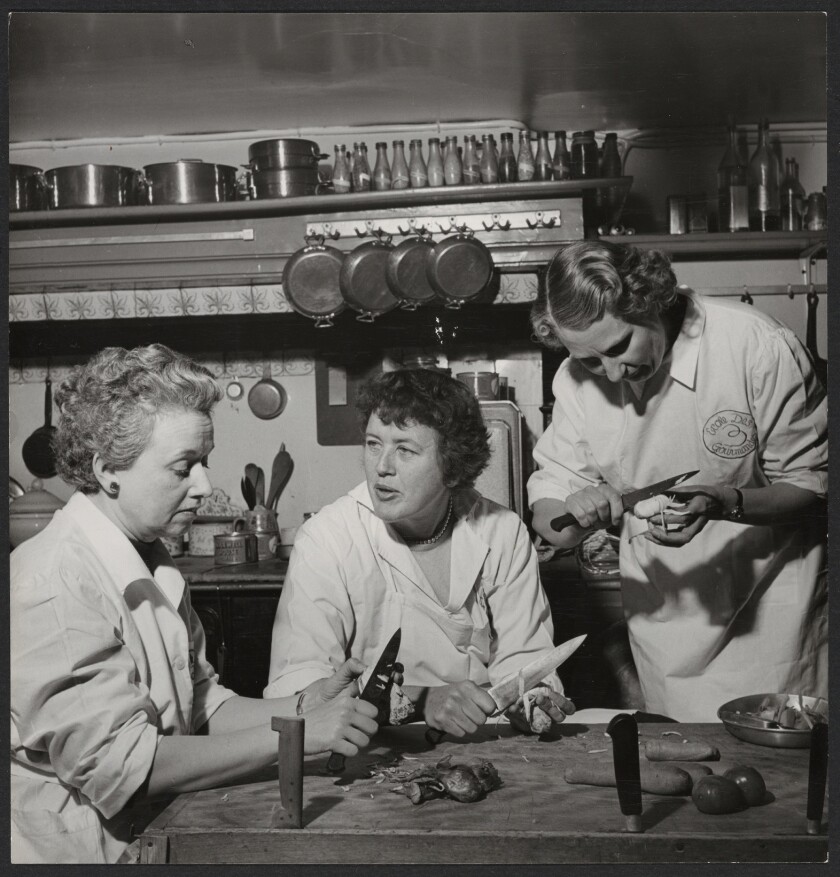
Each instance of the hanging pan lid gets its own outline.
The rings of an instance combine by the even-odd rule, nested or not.
[[[359,312],[358,320],[368,322],[398,306],[400,301],[389,288],[386,275],[389,256],[394,247],[388,242],[380,240],[374,240],[359,245],[345,256],[339,276],[339,283],[342,295],[351,308]]]
[[[428,256],[426,266],[429,283],[441,297],[452,303],[460,303],[473,300],[485,290],[491,279],[494,265],[490,252],[484,244],[473,236],[472,232],[460,232],[438,242]]]
[[[284,267],[282,282],[283,292],[292,308],[301,315],[315,319],[318,327],[330,326],[332,318],[347,307],[339,285],[339,277],[344,256],[337,248],[323,245],[323,237],[314,242],[295,252]]]
[[[386,268],[386,280],[390,289],[404,307],[411,309],[439,298],[437,293],[428,280],[426,266],[430,253],[434,248],[434,242],[426,236],[407,238],[392,249],[389,255]]]

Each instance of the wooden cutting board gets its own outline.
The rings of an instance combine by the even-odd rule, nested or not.
[[[517,734],[507,725],[489,725],[462,743],[447,738],[433,750],[425,743],[422,724],[381,730],[374,747],[348,761],[344,777],[324,776],[325,757],[305,760],[303,830],[273,828],[280,799],[276,780],[181,795],[145,832],[143,850],[148,861],[258,863],[540,863],[571,862],[824,861],[827,855],[827,837],[806,835],[808,751],[760,747],[735,739],[720,725],[639,724],[641,741],[677,730],[689,739],[711,743],[721,749],[721,762],[708,762],[716,774],[736,763],[754,766],[764,777],[771,796],[770,803],[735,814],[717,816],[699,813],[689,797],[643,796],[643,834],[626,834],[614,789],[566,784],[562,774],[569,765],[611,759],[611,741],[602,725],[564,723],[549,740]],[[415,805],[390,790],[395,784],[370,778],[370,765],[403,756],[406,766],[431,764],[451,752],[453,759],[478,756],[493,761],[505,785],[472,805],[441,799]]]

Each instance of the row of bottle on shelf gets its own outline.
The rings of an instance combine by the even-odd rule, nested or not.
[[[571,150],[567,147],[565,130],[556,132],[553,156],[549,144],[549,132],[536,132],[536,150],[532,145],[530,131],[519,130],[519,146],[515,154],[512,133],[501,133],[501,147],[497,148],[494,137],[489,134],[482,135],[480,144],[474,135],[465,135],[463,147],[459,146],[456,136],[447,136],[442,145],[439,137],[429,138],[425,157],[422,139],[410,139],[408,159],[406,158],[403,140],[393,140],[390,160],[386,142],[376,142],[376,154],[372,171],[365,142],[354,143],[352,155],[344,145],[336,145],[331,178],[335,193],[393,190],[441,186],[620,177],[623,170],[615,133],[607,133],[601,150],[591,129],[572,134]]]
[[[827,209],[825,191],[812,193],[807,196],[799,178],[798,164],[794,158],[785,158],[785,173],[782,177],[780,161],[769,140],[769,121],[763,118],[758,124],[758,143],[748,163],[744,162],[739,145],[737,128],[733,124],[728,127],[728,145],[717,171],[718,205],[718,226],[720,231],[776,231],[821,230],[826,228]]]

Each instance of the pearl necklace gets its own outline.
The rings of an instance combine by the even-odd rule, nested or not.
[[[440,540],[448,528],[452,514],[453,508],[453,502],[450,495],[447,513],[442,525],[438,531],[429,538],[420,540],[414,540],[406,539],[405,541],[411,545],[427,545],[435,543]]]

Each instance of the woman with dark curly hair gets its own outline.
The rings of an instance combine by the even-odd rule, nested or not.
[[[620,566],[624,610],[646,709],[684,721],[715,721],[718,706],[738,696],[759,692],[790,692],[827,696],[827,635],[824,498],[827,490],[827,423],[825,394],[804,348],[791,331],[753,307],[697,295],[678,283],[664,254],[602,242],[579,242],[561,249],[550,262],[532,314],[532,327],[542,344],[569,351],[553,380],[554,406],[552,421],[533,453],[540,467],[527,483],[534,527],[550,544],[569,549],[594,530],[621,525]],[[620,496],[628,491],[695,469],[697,474],[648,508],[624,511]],[[557,533],[550,521],[569,512],[577,522]]]
[[[266,700],[241,697],[223,686],[205,656],[205,637],[184,581],[160,539],[183,534],[211,489],[205,469],[214,444],[211,412],[222,393],[209,371],[160,344],[131,350],[107,348],[63,382],[56,398],[60,412],[56,441],[59,474],[78,490],[43,531],[21,545],[11,554],[11,850],[14,863],[111,863],[136,859],[136,836],[171,795],[244,780],[277,762],[277,734],[270,729],[272,716],[296,715],[297,699]],[[352,696],[364,665],[348,660],[307,699],[304,751],[356,753],[377,729],[374,707]]]
[[[438,370],[403,369],[375,376],[361,390],[356,403],[364,436],[364,469],[367,480],[308,520],[297,534],[274,625],[267,697],[308,690],[350,656],[374,663],[393,632],[401,627],[400,663],[404,665],[404,718],[414,710],[432,727],[459,737],[474,731],[497,707],[483,686],[497,682],[554,647],[550,611],[540,585],[536,555],[525,526],[515,513],[481,496],[472,486],[491,458],[487,432],[477,400],[465,385]],[[508,717],[523,730],[547,726],[575,710],[553,673],[512,707]]]

